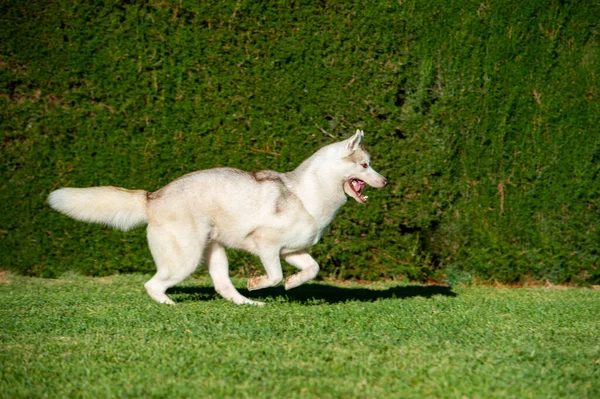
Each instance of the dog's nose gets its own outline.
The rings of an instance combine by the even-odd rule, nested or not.
[[[387,179],[384,178],[383,183],[383,187],[386,187],[388,184],[389,183]]]

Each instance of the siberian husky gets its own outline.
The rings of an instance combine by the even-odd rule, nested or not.
[[[110,186],[85,188],[61,188],[49,194],[49,203],[52,208],[80,221],[104,224],[125,231],[146,223],[149,246],[158,271],[145,285],[148,294],[158,303],[175,304],[164,292],[191,275],[202,261],[206,264],[216,291],[224,298],[237,304],[264,305],[240,295],[230,280],[225,248],[243,249],[259,257],[266,271],[265,275],[248,279],[248,290],[256,290],[277,285],[283,278],[281,258],[301,271],[285,279],[285,289],[294,288],[316,277],[320,266],[305,250],[317,243],[339,209],[347,201],[347,195],[364,204],[368,197],[362,194],[365,184],[377,188],[384,188],[389,182],[371,167],[369,154],[361,147],[365,132],[358,130],[350,139],[324,146],[291,172],[281,173],[270,170],[248,172],[232,168],[218,168],[193,172],[180,177],[157,191],[129,190]]]

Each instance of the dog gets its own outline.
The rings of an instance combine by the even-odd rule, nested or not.
[[[145,285],[148,295],[158,303],[175,304],[166,294],[167,289],[181,282],[193,273],[202,261],[206,264],[217,294],[236,304],[264,305],[264,303],[250,300],[239,293],[231,281],[225,248],[241,249],[258,256],[267,274],[249,279],[247,285],[250,291],[278,285],[283,279],[280,258],[300,270],[285,280],[285,289],[292,289],[316,277],[320,266],[305,250],[318,242],[340,208],[347,200],[346,195],[361,203],[365,203],[368,197],[362,194],[364,187],[384,188],[389,182],[371,167],[369,154],[362,147],[364,132],[358,129],[352,137],[323,147],[290,172],[282,173],[270,170],[248,172],[232,168],[219,168],[197,171],[182,176],[157,191],[131,190],[109,186],[84,188],[62,188],[50,193],[48,201],[52,208],[77,220],[107,225],[125,231],[147,223],[147,240],[157,269],[156,273]]]

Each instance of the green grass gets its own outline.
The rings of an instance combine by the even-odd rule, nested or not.
[[[289,292],[278,289],[248,294],[266,300],[266,307],[235,306],[215,296],[207,277],[196,277],[171,290],[170,296],[179,304],[174,307],[154,305],[141,287],[147,276],[130,275],[95,278],[70,275],[56,281],[5,274],[0,285],[0,365],[0,397],[171,397],[287,397],[409,397],[599,397],[600,391],[600,291],[591,289],[503,289],[484,287],[430,287],[379,283],[370,285],[322,283],[310,284]]]

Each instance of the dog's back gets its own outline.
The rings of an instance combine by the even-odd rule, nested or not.
[[[217,168],[192,173],[184,176],[154,193],[148,193],[148,219],[150,224],[167,224],[191,218],[210,227],[210,238],[228,247],[242,249],[256,253],[255,240],[257,236],[279,242],[273,244],[284,246],[296,239],[294,231],[314,228],[314,218],[305,210],[301,200],[287,187],[285,175],[274,171],[247,172],[231,168]],[[309,241],[315,236],[309,233]]]

